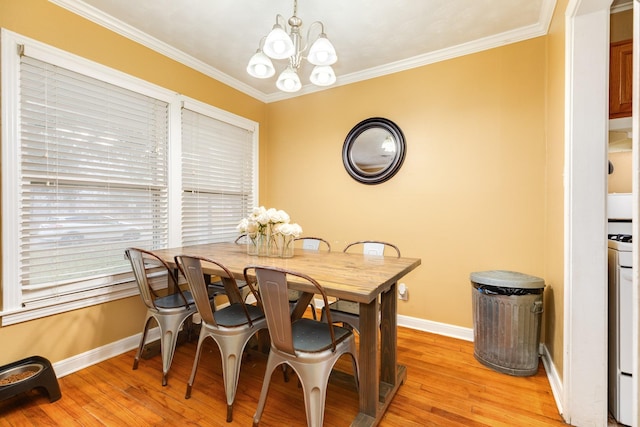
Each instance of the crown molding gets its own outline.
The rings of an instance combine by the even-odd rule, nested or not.
[[[427,65],[510,44],[545,35],[548,30],[555,6],[557,0],[544,0],[538,23],[529,26],[466,43],[432,52],[359,72],[346,75],[338,78],[339,84],[348,84],[377,77]]]
[[[487,50],[540,36],[546,33],[541,31],[538,25],[489,37],[447,48],[377,67],[371,68],[367,70],[342,76],[339,80],[339,84],[348,84],[363,80],[369,79],[427,65]]]
[[[293,94],[284,92],[264,93],[173,47],[79,0],[48,0],[51,2],[127,38],[227,85],[260,101],[267,103],[275,102],[358,82],[431,64],[545,35],[547,33],[556,4],[556,0],[543,0],[540,16],[537,23],[526,27],[421,55],[354,73],[338,76],[336,83],[332,86],[320,88],[309,84],[303,86],[301,90]]]
[[[182,51],[171,46],[87,4],[80,0],[49,0],[50,2],[70,11],[114,32],[153,50],[161,54],[208,76],[244,93],[261,101],[266,102],[266,95],[250,86],[187,54]]]
[[[266,95],[266,102],[273,102],[295,97],[305,94],[333,88],[379,77],[451,59],[510,44],[545,35],[547,34],[556,4],[556,0],[543,0],[540,16],[537,23],[526,27],[451,47],[376,67],[370,68],[359,72],[338,76],[335,84],[327,88],[318,88],[308,84],[295,94],[291,94],[282,92]]]

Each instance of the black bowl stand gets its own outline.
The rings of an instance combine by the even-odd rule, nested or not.
[[[56,375],[50,362],[46,359],[40,356],[32,356],[0,367],[0,374],[14,368],[24,365],[35,364],[39,365],[43,368],[34,375],[28,378],[18,382],[0,387],[0,400],[4,400],[36,388],[44,389],[47,392],[50,402],[54,402],[61,398],[61,394]]]

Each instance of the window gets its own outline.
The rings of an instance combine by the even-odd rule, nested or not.
[[[232,240],[236,233],[235,226],[254,204],[257,134],[255,123],[186,98],[169,91],[22,37],[2,29],[2,126],[3,270],[3,324],[9,324],[137,294],[124,249],[133,246],[151,249],[179,245]]]
[[[241,218],[251,211],[253,204],[254,171],[253,136],[251,132],[230,122],[215,118],[207,114],[207,108],[202,108],[192,102],[185,104],[182,113],[182,239],[184,244],[210,243],[233,240],[237,235],[236,226]]]
[[[19,91],[20,144],[19,165],[20,246],[21,276],[23,305],[49,297],[95,287],[86,277],[118,274],[130,268],[121,253],[127,246],[160,247],[167,245],[167,185],[168,103],[29,57],[26,52],[20,59]]]

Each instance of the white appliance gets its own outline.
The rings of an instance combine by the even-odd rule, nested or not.
[[[632,379],[634,374],[632,363],[632,344],[633,340],[632,331],[632,267],[633,263],[632,240],[632,200],[630,194],[610,194],[608,200],[608,303],[609,369],[608,375],[609,385],[609,409],[618,422],[627,425],[632,425]]]

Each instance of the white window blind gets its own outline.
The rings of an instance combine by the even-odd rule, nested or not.
[[[40,299],[114,284],[124,276],[130,277],[130,266],[123,256],[125,247],[134,246],[149,248],[166,247],[168,234],[167,201],[168,103],[28,56],[21,56],[19,76],[20,171],[19,207],[20,213],[20,277],[23,304]]]
[[[182,108],[182,245],[227,241],[231,241],[237,237],[236,227],[240,220],[250,212],[254,204],[254,183],[256,167],[254,161],[254,131],[210,116],[201,112]]]
[[[169,90],[17,34],[3,28],[0,32],[1,100],[1,119],[2,251],[3,255],[1,308],[0,315],[3,326],[136,295],[137,291],[129,263],[124,258],[124,249],[130,246],[154,249],[200,242],[229,241],[236,237],[236,225],[254,204],[257,186],[257,123],[181,95]]]

